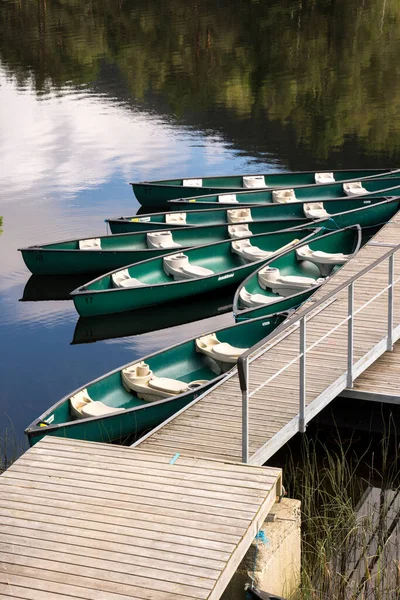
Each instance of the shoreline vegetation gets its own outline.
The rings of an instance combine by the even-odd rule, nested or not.
[[[337,431],[336,447],[317,438],[305,435],[300,442],[300,457],[289,454],[283,467],[284,479],[288,497],[301,500],[302,522],[302,560],[301,585],[293,600],[393,600],[400,597],[400,460],[400,442],[398,438],[394,418],[391,418],[381,439],[371,437],[367,448],[361,449],[361,454],[357,454],[357,432],[353,432],[351,439],[341,440]]]

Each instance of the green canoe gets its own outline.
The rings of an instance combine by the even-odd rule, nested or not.
[[[225,372],[234,366],[239,355],[270,334],[284,319],[284,315],[274,315],[267,319],[263,318],[215,330],[132,362],[101,377],[61,399],[31,424],[25,431],[32,446],[45,435],[50,435],[103,442],[111,442],[156,426],[211,387],[224,376]]]
[[[398,169],[384,169],[370,170],[340,170],[333,172],[324,171],[320,172],[310,171],[305,172],[253,174],[247,175],[214,176],[210,177],[178,179],[131,183],[136,199],[144,206],[162,206],[169,200],[177,198],[185,198],[203,195],[242,191],[248,189],[295,187],[320,183],[330,183],[336,181],[360,180],[371,177],[387,177],[398,172]]]
[[[210,318],[232,311],[232,303],[237,286],[230,286],[221,290],[216,297],[204,294],[195,297],[188,303],[186,299],[172,303],[147,307],[128,312],[94,316],[90,317],[80,317],[76,324],[72,344],[90,343],[102,340],[143,334]]]
[[[216,207],[222,203],[227,207],[234,207],[240,205],[252,205],[276,203],[289,203],[299,201],[306,203],[313,201],[324,202],[329,199],[336,199],[345,200],[350,198],[365,199],[376,196],[400,196],[400,177],[391,177],[330,184],[302,186],[303,187],[261,191],[239,192],[231,194],[207,195],[188,198],[182,198],[168,201],[169,207],[175,211],[183,211],[200,208],[209,208]]]
[[[183,227],[195,227],[207,225],[218,225],[252,221],[275,220],[288,222],[292,219],[300,219],[305,217],[303,201],[284,204],[273,203],[260,206],[243,207],[236,209],[217,208],[197,210],[191,210],[187,213],[165,212],[107,219],[112,233],[116,234],[140,231],[162,230],[166,228],[170,230]],[[388,221],[399,208],[399,198],[376,197],[367,199],[359,199],[325,200],[321,208],[330,216],[362,208],[370,208],[367,212],[360,213],[360,218],[364,219],[362,226],[373,225],[377,222]],[[318,202],[311,202],[318,211]]]
[[[295,229],[220,242],[169,254],[128,266],[121,270],[108,273],[78,288],[71,293],[76,309],[81,316],[90,316],[128,311],[147,306],[168,302],[203,293],[212,293],[230,285],[237,285],[259,265],[263,264],[271,255],[283,252],[290,245],[295,245],[305,238],[311,238],[322,231],[321,229],[309,228]]]
[[[309,225],[313,220],[304,217],[285,221],[260,221],[243,225],[244,224],[204,226],[193,228],[184,227],[173,231],[166,230],[160,231],[138,232],[90,238],[78,239],[33,246],[20,249],[24,261],[29,270],[36,275],[77,275],[83,273],[103,273],[151,258],[161,256],[173,250],[182,250],[193,247],[239,237],[243,237],[243,230],[250,235],[273,232],[286,228]]]
[[[233,305],[233,310],[236,320],[249,319],[291,309],[298,306],[308,298],[336,269],[344,264],[359,250],[362,241],[361,228],[357,225],[352,227],[329,233],[299,245],[295,248],[267,262],[247,277],[238,288],[235,294]]]

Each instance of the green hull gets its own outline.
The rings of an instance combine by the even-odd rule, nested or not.
[[[179,198],[190,198],[203,195],[244,191],[243,178],[247,175],[232,175],[234,176],[210,177],[203,178],[201,187],[183,186],[183,179],[166,180],[132,183],[133,191],[137,199],[142,206],[163,206],[168,200]],[[273,188],[295,187],[315,184],[315,170],[306,172],[282,173],[271,173],[263,174],[267,186]],[[334,172],[335,181],[359,180],[368,177],[388,177],[397,170],[385,169],[370,170],[341,170]]]
[[[328,200],[324,202],[324,208],[330,215],[361,209],[368,209],[359,213],[358,218],[363,220],[362,226],[368,226],[390,219],[399,207],[399,199],[378,198],[354,200],[350,198],[343,200]],[[165,220],[170,211],[145,215],[108,219],[111,231],[114,234],[142,231],[173,229],[182,225],[166,224]],[[261,206],[250,207],[251,217],[254,222],[268,220],[284,221],[288,222],[292,219],[300,219],[304,217],[304,202],[294,202],[285,204],[269,204]],[[227,209],[217,208],[199,210],[191,210],[185,214],[186,226],[192,227],[229,224]],[[354,214],[349,214],[347,224],[340,227],[360,222],[351,220],[356,218]]]
[[[101,246],[101,250],[79,250],[79,240],[71,240],[26,248],[20,250],[25,263],[29,270],[35,275],[77,275],[85,273],[104,273],[117,269],[126,265],[161,256],[173,250],[173,248],[149,249],[147,245],[147,234],[143,232],[135,232],[97,238]],[[216,225],[193,228],[180,228],[173,231],[173,241],[179,245],[179,250],[184,250],[188,248],[230,239],[228,225]],[[249,228],[253,234],[269,233],[286,228],[307,225],[314,221],[303,217],[284,221],[262,221],[249,224]]]
[[[132,365],[145,360],[155,376],[173,378],[187,383],[197,380],[208,381],[196,390],[152,402],[147,402],[139,399],[134,392],[130,393],[123,386],[121,376],[122,367],[100,378],[73,392],[55,404],[29,426],[25,432],[28,436],[30,445],[33,445],[45,435],[50,435],[101,442],[109,442],[122,439],[128,436],[136,435],[159,424],[217,383],[224,375],[225,368],[216,360],[196,351],[195,338],[137,360]],[[263,318],[238,325],[233,325],[215,331],[219,341],[245,350],[269,335],[284,320],[283,316],[276,315],[267,320]],[[72,420],[70,397],[85,389],[94,402],[99,401],[110,407],[124,410],[101,417],[84,418]]]
[[[164,271],[164,261],[180,252],[175,251],[161,258],[152,259],[126,267],[131,278],[142,284],[137,287],[123,288],[113,286],[113,273],[109,273],[86,284],[71,293],[77,311],[82,317],[129,311],[148,306],[169,302],[188,297],[220,290],[226,286],[237,285],[267,259],[246,263],[242,257],[232,251],[232,245],[236,240],[230,240],[187,250],[185,253],[191,266],[210,269],[210,275],[178,281]],[[250,238],[252,244],[263,251],[277,252],[286,245],[313,235],[319,230],[302,228],[304,229],[281,231],[276,233],[262,234]]]
[[[233,311],[237,322],[247,319],[252,319],[296,308],[311,296],[322,284],[320,271],[317,265],[307,260],[300,260],[296,253],[306,244],[300,244],[295,250],[291,250],[277,258],[269,261],[255,271],[243,281],[236,291],[233,303]],[[305,243],[314,251],[322,251],[328,253],[343,253],[350,257],[358,251],[362,242],[362,233],[359,225],[349,228],[331,232]],[[259,274],[266,266],[279,269],[279,275],[286,276],[308,277],[315,280],[315,285],[282,298],[278,291],[273,292],[269,287],[262,287],[259,278]],[[249,301],[248,294],[257,299],[261,296],[271,303],[262,306],[248,306]],[[333,273],[341,264],[337,263],[326,267],[329,272],[325,273],[324,277]],[[241,297],[244,292],[246,301]]]
[[[299,202],[324,201],[331,199],[335,199],[345,201],[349,198],[353,199],[355,197],[347,197],[343,189],[343,184],[334,183],[336,184],[313,185],[294,188],[295,197]],[[390,178],[385,178],[371,179],[362,181],[363,188],[369,193],[360,195],[355,198],[361,199],[365,199],[376,196],[400,196],[400,177],[394,177]],[[167,203],[171,210],[180,212],[200,208],[209,208],[216,207],[221,205],[220,199],[221,195],[214,194],[195,197],[171,200]],[[253,191],[249,192],[239,192],[235,193],[235,201],[228,202],[224,202],[224,206],[232,208],[238,207],[238,205],[256,205],[269,204],[273,203],[273,191]]]

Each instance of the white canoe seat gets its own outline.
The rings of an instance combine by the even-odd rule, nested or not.
[[[249,308],[256,307],[266,306],[279,300],[283,299],[283,296],[276,295],[274,296],[267,296],[259,293],[253,294],[250,293],[243,287],[239,293],[239,297],[242,305]]]
[[[297,200],[294,189],[287,189],[285,190],[275,190],[272,192],[273,202],[278,203],[283,203],[296,202]]]
[[[253,176],[243,176],[243,187],[249,189],[266,188],[267,186],[264,175],[255,175]]]
[[[323,172],[321,173],[315,173],[315,183],[320,184],[336,183],[335,182],[334,172]]]
[[[205,380],[197,380],[187,383],[174,379],[155,376],[147,364],[142,361],[126,368],[121,371],[121,376],[123,385],[126,390],[135,392],[138,397],[146,401],[154,401],[188,392],[208,382]]]
[[[228,227],[228,231],[230,238],[236,239],[237,238],[248,237],[253,235],[249,228],[250,227],[246,224],[238,224],[234,225],[229,225]]]
[[[220,203],[224,203],[229,204],[238,203],[238,201],[236,195],[237,194],[224,194],[218,196],[218,202]]]
[[[95,238],[91,239],[79,240],[79,249],[82,250],[100,250],[101,248],[101,239],[99,238]]]
[[[147,285],[137,279],[130,276],[128,269],[124,269],[112,274],[111,276],[113,287],[118,288],[133,288],[142,286]]]
[[[329,218],[329,214],[324,207],[323,202],[313,202],[311,203],[303,203],[303,209],[304,215],[308,218],[318,219],[321,218]]]
[[[123,411],[123,408],[117,408],[109,406],[100,401],[94,401],[90,396],[86,388],[85,388],[70,398],[70,404],[71,412],[75,418],[84,418],[100,416]]]
[[[227,217],[228,223],[232,224],[237,223],[248,221],[252,221],[251,208],[242,208],[240,209],[227,209]]]
[[[183,186],[190,187],[202,187],[202,179],[194,178],[190,178],[192,179],[183,179],[182,184]]]
[[[146,234],[147,245],[149,249],[164,249],[172,248],[181,247],[181,244],[174,242],[173,237],[171,231],[164,231],[158,232],[150,232]]]
[[[314,251],[307,245],[300,248],[296,249],[296,255],[301,260],[306,260],[316,265],[319,269],[321,275],[326,276],[331,272],[333,266],[338,265],[342,265],[350,259],[352,255],[348,255],[341,253],[329,253],[322,251]]]
[[[362,195],[370,193],[363,187],[362,182],[351,182],[349,183],[344,183],[343,185],[343,189],[344,193],[348,196],[355,196]]]
[[[209,356],[218,361],[224,363],[235,364],[240,355],[245,352],[249,348],[237,348],[228,343],[219,341],[215,333],[213,333],[196,339],[196,350],[199,352]]]
[[[186,213],[167,213],[165,216],[165,223],[168,224],[175,224],[186,225]]]
[[[182,253],[164,257],[163,262],[164,271],[169,275],[173,276],[176,281],[194,278],[205,277],[214,274],[212,270],[201,266],[190,264],[188,256]]]
[[[315,279],[311,277],[301,276],[282,276],[278,268],[270,267],[267,266],[258,272],[258,281],[260,286],[264,289],[271,289],[273,293],[277,293],[284,297],[290,296],[322,283],[324,278]]]
[[[242,258],[247,262],[252,262],[260,260],[269,258],[273,253],[269,251],[265,251],[256,246],[252,245],[249,239],[241,239],[231,243],[232,252],[238,255]]]

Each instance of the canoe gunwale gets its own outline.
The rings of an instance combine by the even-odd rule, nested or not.
[[[25,428],[24,433],[29,437],[38,432],[55,431],[63,427],[67,427],[77,422],[82,423],[91,423],[111,417],[122,412],[116,412],[96,417],[89,417],[57,424],[40,427],[37,424],[44,421],[45,418],[73,396],[85,389],[117,373],[121,373],[123,369],[140,362],[142,362],[191,342],[195,345],[196,338],[190,337],[176,344],[163,348],[160,350],[136,359],[114,369],[84,384],[80,387],[64,396],[33,421]],[[123,415],[145,409],[147,407],[155,407],[177,399],[181,399],[186,395],[194,394],[192,389],[192,391],[165,398],[152,402],[145,402],[141,405],[124,410],[122,414]],[[230,373],[237,365],[233,364],[231,369],[216,376],[196,389],[195,393],[200,392],[212,382],[217,383]],[[234,323],[218,329],[210,330],[204,333],[201,333],[201,337],[214,333],[218,333],[238,326],[245,325],[245,323]],[[257,317],[254,321],[267,319],[274,319],[286,315],[285,310],[281,313],[276,313],[266,316]],[[275,329],[281,325],[284,321],[278,323]]]
[[[143,289],[144,286],[139,288],[114,288],[93,290],[86,287],[96,282],[121,270],[121,268],[111,271],[91,280],[83,285],[70,292],[71,297],[83,295],[87,295],[100,293],[102,294],[110,292],[128,292],[137,289]],[[265,233],[257,234],[248,238],[240,238],[254,240],[261,236],[274,235],[280,233],[293,231],[294,232],[305,229],[311,229],[310,234],[304,237],[302,241],[308,239],[318,232],[324,229],[320,227],[313,227],[311,222],[310,226],[284,229],[276,232]],[[250,265],[261,266],[266,262],[265,258],[252,263],[248,263],[196,279],[194,281],[200,280],[205,281],[216,277],[220,277],[228,273],[235,272]],[[161,259],[167,256],[173,255],[180,251],[176,248],[174,251],[166,253],[161,256],[151,258],[125,266],[124,268],[128,269],[154,260]],[[154,288],[158,289],[163,287],[179,285],[191,280],[169,281],[161,283],[151,284],[144,284],[149,288]],[[231,242],[235,240],[225,240],[209,244],[206,244],[186,249],[186,251],[197,250],[206,247],[210,247]],[[275,257],[276,259],[281,254],[276,254]],[[298,246],[300,244],[296,244],[293,248]]]
[[[269,264],[273,262],[278,258],[282,258],[284,256],[306,244],[307,244],[307,237],[302,243],[280,255],[272,258],[263,265],[252,272],[237,288],[234,296],[232,309],[235,319],[238,317],[246,317],[244,316],[255,310],[272,307],[274,303],[269,304],[265,306],[240,308],[239,303],[240,292],[246,285],[251,278],[258,276],[259,271]],[[350,258],[354,257],[360,249],[362,241],[362,229],[360,225],[356,224],[350,226],[331,231],[313,239],[311,243],[331,236],[340,232],[352,229],[358,230],[358,237],[355,249],[351,253]],[[316,285],[309,288],[313,293],[325,283],[331,276],[330,274],[322,284]],[[283,298],[295,298],[298,296],[303,295],[306,290],[300,290],[299,292],[290,296]],[[283,301],[281,300],[277,300],[276,303]]]
[[[331,173],[332,169],[324,169],[326,170],[292,171],[286,171],[270,173],[242,173],[238,174],[234,173],[229,175],[216,175],[201,177],[202,181],[209,179],[215,179],[231,177],[245,177],[257,175],[269,176],[276,175],[282,176],[287,175],[314,175],[316,172],[321,173]],[[376,175],[370,175],[362,178],[362,180],[382,177],[391,173],[400,173],[400,168],[391,168],[373,169],[339,169],[333,171],[336,173],[345,172],[376,171],[380,172]],[[176,179],[169,179],[165,180],[156,180],[133,182],[129,182],[130,186],[141,185],[156,187],[169,187],[168,184],[160,182],[167,182],[176,181]],[[181,179],[196,179],[197,177],[187,176]],[[180,184],[176,184],[176,187],[191,187]],[[343,182],[351,181],[353,180],[343,180]],[[219,186],[211,186],[216,188]],[[223,190],[227,188],[219,188]]]

